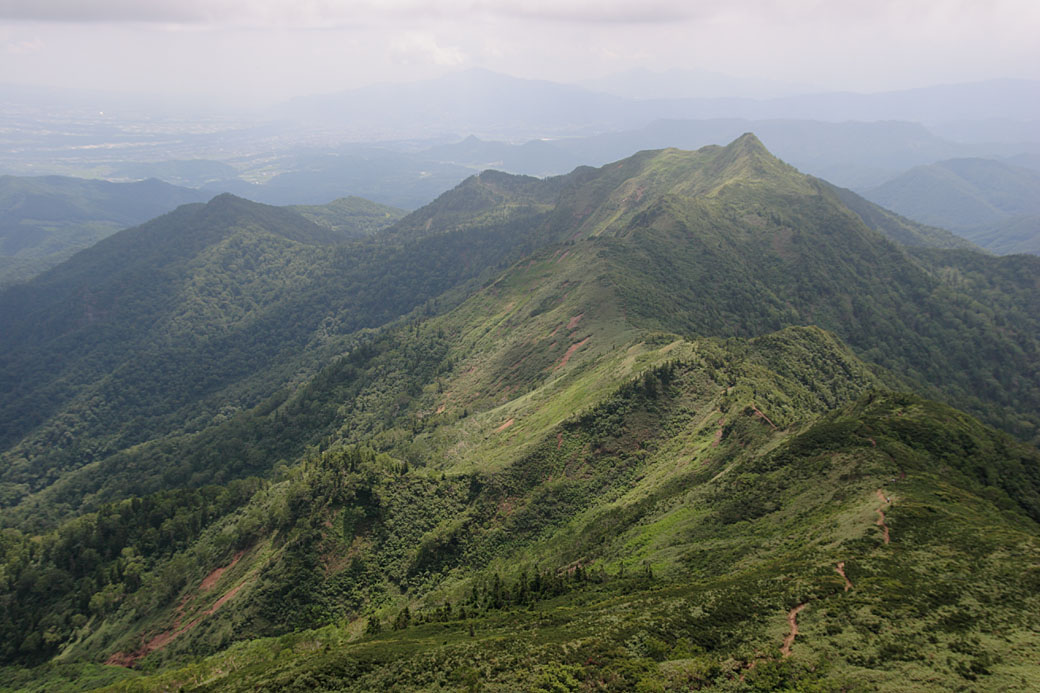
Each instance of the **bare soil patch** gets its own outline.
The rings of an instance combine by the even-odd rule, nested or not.
[[[213,588],[225,572],[231,569],[237,564],[244,554],[244,551],[238,551],[234,556],[228,565],[214,570],[200,583],[199,592],[206,592]]]
[[[129,668],[134,667],[138,661],[152,652],[164,648],[177,637],[198,625],[204,618],[214,613],[228,601],[238,594],[247,584],[249,580],[244,580],[229,590],[219,598],[212,605],[186,624],[182,625],[185,607],[194,598],[215,586],[223,573],[230,569],[241,559],[245,551],[239,551],[227,566],[215,570],[206,577],[194,593],[186,595],[177,606],[175,618],[170,628],[155,635],[133,652],[115,652],[106,660],[104,664]]]
[[[724,417],[718,420],[718,427],[715,433],[715,437],[712,443],[712,447],[718,447],[723,437],[723,428],[725,421]]]
[[[764,420],[774,430],[778,430],[777,426],[762,412],[753,404],[751,406],[755,416]]]
[[[570,346],[560,361],[553,370],[557,370],[565,366],[575,352],[589,341],[590,337],[587,337],[581,341]]]

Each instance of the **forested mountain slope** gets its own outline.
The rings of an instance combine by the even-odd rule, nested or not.
[[[3,438],[6,460],[4,494],[7,504],[48,486],[68,471],[149,439],[206,428],[314,370],[320,360],[355,342],[358,329],[377,327],[488,271],[552,243],[576,244],[568,253],[577,281],[588,284],[594,273],[630,326],[694,335],[752,336],[794,324],[818,324],[837,333],[868,358],[1026,438],[1037,435],[1038,319],[1026,308],[1036,302],[1035,268],[1004,269],[1014,263],[990,262],[989,276],[1012,275],[999,289],[982,292],[976,283],[957,281],[940,254],[912,256],[863,224],[864,216],[891,233],[893,219],[860,200],[860,215],[850,212],[834,189],[777,161],[750,134],[725,147],[647,152],[599,169],[581,168],[566,176],[542,180],[489,172],[471,179],[377,236],[334,245],[344,232],[311,224],[291,212],[222,195],[204,207],[187,207],[141,228],[124,232],[25,287],[11,288],[0,299],[5,325],[2,371],[5,390]],[[54,445],[68,434],[72,444]]]
[[[845,205],[832,187],[782,164],[748,134],[727,147],[645,152],[614,164],[545,180],[485,172],[370,238],[328,246],[330,232],[289,213],[227,197],[184,211],[185,224],[136,229],[161,236],[224,234],[243,226],[305,266],[300,283],[253,309],[267,343],[242,342],[242,362],[275,353],[207,399],[188,389],[180,411],[141,387],[137,396],[166,412],[148,435],[90,418],[111,396],[92,389],[13,444],[5,454],[11,503],[0,538],[3,680],[16,687],[112,684],[116,689],[311,690],[486,690],[881,689],[1031,686],[1036,683],[1037,576],[1040,564],[1040,452],[958,410],[904,391],[913,389],[960,404],[1026,439],[1036,435],[1039,272],[1035,259],[896,245]],[[65,324],[56,303],[17,331],[27,344]],[[239,392],[255,397],[206,420],[185,415]],[[236,225],[190,224],[221,208],[237,210]],[[79,439],[108,446],[90,457],[63,452]],[[38,442],[68,424],[68,444]],[[222,357],[197,349],[184,354],[222,364]]]
[[[172,185],[153,179],[132,183],[121,183],[56,176],[28,177],[0,176],[0,286],[27,279],[71,256],[75,252],[118,230],[141,223],[183,204],[201,201],[209,197],[202,192]]]
[[[294,683],[323,690],[424,689],[472,676],[493,691],[550,686],[556,679],[620,690],[643,686],[770,686],[780,682],[905,690],[908,681],[942,688],[980,681],[1013,686],[1034,676],[1035,573],[1040,567],[1040,455],[951,409],[913,397],[874,390],[880,379],[825,332],[791,329],[751,341],[645,341],[621,361],[563,365],[572,372],[531,392],[549,406],[567,406],[568,394],[590,392],[582,408],[543,430],[527,421],[540,413],[515,402],[462,418],[444,411],[420,427],[420,439],[436,440],[448,429],[468,429],[463,441],[499,451],[496,464],[477,466],[452,458],[460,443],[414,462],[360,444],[316,449],[277,480],[127,501],[68,523],[36,545],[9,530],[5,540],[6,567],[19,591],[6,612],[14,633],[48,633],[21,643],[20,658],[63,642],[64,660],[103,660],[111,666],[173,666],[169,673],[131,683],[130,690],[206,685],[235,690],[283,688]],[[179,669],[184,657],[222,650],[232,642],[293,631],[297,634],[257,640]],[[52,588],[58,579],[96,591],[91,599]],[[606,373],[620,386],[597,394],[594,385]],[[383,447],[398,437],[389,430],[368,440]],[[433,325],[419,328],[413,339],[437,338]],[[52,666],[35,674],[44,677],[62,672]]]
[[[868,191],[866,195],[869,199],[917,220],[956,230],[966,230],[993,224],[1010,217],[1040,213],[1040,172],[991,159],[965,158],[942,161],[928,166],[917,167],[886,183]]]
[[[349,238],[359,238],[381,231],[406,215],[406,211],[380,204],[355,196],[337,199],[325,205],[296,205],[289,208],[317,224],[343,233]]]
[[[954,230],[960,235],[994,252],[1002,254],[1021,253],[1040,254],[1040,173],[1002,161],[978,158],[953,159],[915,168],[864,193],[870,199],[918,221]]]
[[[783,165],[750,134],[726,147],[645,152],[611,165],[544,180],[490,172],[476,176],[377,236],[334,246],[338,231],[310,224],[289,212],[222,195],[202,208],[190,208],[117,236],[32,284],[7,291],[0,303],[7,325],[3,363],[6,390],[15,394],[5,402],[5,498],[9,504],[58,480],[62,473],[141,442],[180,431],[201,431],[316,368],[320,360],[357,341],[357,329],[377,327],[502,264],[553,243],[576,244],[566,251],[577,282],[597,278],[630,326],[695,335],[752,336],[793,324],[815,323],[835,331],[866,357],[1028,439],[1037,433],[1037,319],[1028,309],[1038,295],[1034,267],[991,262],[988,276],[1012,275],[998,289],[982,292],[976,283],[957,281],[939,254],[912,256],[873,231],[845,207],[833,188]],[[74,444],[54,446],[69,431],[75,432]],[[206,464],[205,478],[225,478]],[[186,282],[183,260],[195,258]],[[867,217],[876,222],[888,218],[878,210]]]
[[[538,237],[518,232],[515,220],[493,218],[469,228],[431,235],[403,245],[388,234],[341,244],[342,232],[314,224],[292,212],[222,195],[204,206],[185,207],[141,227],[117,234],[32,282],[0,293],[0,319],[8,327],[1,336],[0,380],[6,393],[0,435],[4,446],[3,503],[12,502],[59,479],[63,473],[143,441],[183,431],[205,430],[300,378],[313,374],[321,360],[355,342],[359,330],[377,327],[538,247]]]

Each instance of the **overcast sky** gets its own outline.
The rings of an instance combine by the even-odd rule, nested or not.
[[[424,78],[457,68],[482,67],[521,77],[573,82],[639,67],[657,70],[684,68],[816,85],[822,88],[872,91],[1001,77],[1040,78],[1040,2],[1033,0],[522,0],[0,0],[0,82],[187,94],[248,102],[280,100],[293,95],[333,91],[378,82]]]

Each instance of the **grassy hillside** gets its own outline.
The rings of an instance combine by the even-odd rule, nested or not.
[[[81,492],[116,489],[106,468],[139,468],[133,493],[161,489],[161,478],[202,483],[270,469],[269,449],[297,455],[304,443],[327,435],[325,422],[291,436],[264,434],[280,443],[248,447],[214,470],[210,442],[216,433],[238,425],[235,414],[316,371],[322,359],[367,339],[356,331],[376,327],[418,308],[427,314],[448,308],[511,261],[547,247],[476,298],[474,306],[511,282],[520,283],[498,307],[505,328],[484,340],[498,341],[499,358],[548,368],[555,362],[619,347],[641,328],[684,334],[750,337],[793,324],[819,324],[837,333],[863,356],[1027,439],[1038,431],[1037,351],[1036,282],[1006,263],[990,263],[988,282],[1007,265],[1010,277],[988,288],[955,279],[938,254],[911,256],[862,223],[866,202],[853,214],[835,189],[783,165],[750,134],[725,147],[647,152],[615,164],[545,180],[488,172],[472,178],[376,237],[328,248],[339,232],[309,224],[295,215],[225,196],[120,236],[38,282],[5,296],[10,325],[4,377],[15,397],[7,400],[5,498],[10,505],[57,482],[63,489],[58,507],[79,508]],[[486,394],[478,406],[522,393],[524,369],[467,387]],[[154,270],[177,254],[197,252],[191,282],[184,283],[182,263],[156,274]],[[545,339],[556,327],[588,313],[573,340]],[[544,348],[517,329],[527,315],[543,326]],[[267,224],[278,251],[259,243],[253,230]],[[445,325],[448,334],[464,332],[482,319]],[[546,309],[557,306],[570,312],[550,326]],[[87,275],[106,278],[85,294],[79,285]],[[244,240],[207,245],[236,228]],[[67,473],[87,464],[91,481]],[[54,446],[68,432],[78,443]],[[166,249],[186,237],[197,245]],[[170,233],[188,223],[198,231]],[[474,356],[455,346],[456,359]],[[18,322],[31,312],[44,318]],[[152,440],[144,449],[127,447]]]
[[[643,154],[601,169],[580,170],[572,174],[551,219],[573,239],[591,236],[596,255],[606,263],[602,280],[616,294],[629,321],[641,327],[687,334],[752,336],[793,324],[817,324],[837,333],[868,360],[880,363],[983,417],[1028,439],[1037,434],[1040,393],[1031,383],[1039,382],[1040,326],[1029,314],[1039,288],[1030,262],[991,262],[987,269],[1002,287],[985,296],[972,283],[951,281],[942,252],[911,256],[866,226],[860,213],[853,213],[843,203],[845,197],[829,185],[797,173],[768,154],[754,136],[745,136],[726,148],[709,147],[692,154],[671,150]],[[951,257],[973,258],[979,254],[949,252]]]
[[[793,324],[819,324],[835,332],[866,356],[1027,439],[1037,435],[1037,319],[1021,306],[1037,294],[1035,282],[1020,283],[1011,297],[975,293],[892,244],[862,223],[865,216],[890,233],[898,221],[860,201],[858,215],[843,205],[846,195],[781,163],[748,134],[727,147],[646,152],[608,166],[545,180],[489,173],[471,178],[434,203],[408,216],[378,237],[328,248],[343,232],[309,223],[291,213],[223,196],[204,208],[191,208],[119,237],[0,301],[7,322],[3,381],[15,396],[5,403],[6,503],[12,503],[59,480],[57,470],[81,466],[150,439],[209,427],[314,370],[320,360],[358,341],[357,330],[381,325],[425,304],[426,312],[443,310],[507,263],[555,242],[572,275],[588,291],[584,304],[574,304],[573,317],[589,306],[615,306],[607,333],[646,327],[689,335],[752,336]],[[431,301],[455,286],[460,292],[437,307]],[[75,434],[76,446],[53,446],[67,432]],[[557,359],[573,345],[556,342]],[[596,336],[591,349],[613,343]]]
[[[1035,524],[961,470],[971,469],[976,445],[997,442],[976,425],[960,419],[958,443],[939,443],[926,434],[949,431],[948,411],[912,398],[873,394],[789,439],[768,455],[723,467],[712,480],[703,472],[628,504],[585,529],[593,539],[605,538],[606,549],[582,547],[580,561],[539,573],[537,555],[490,574],[459,594],[412,605],[407,622],[398,613],[377,632],[360,633],[346,624],[254,641],[173,671],[116,686],[115,690],[145,690],[162,685],[207,690],[271,690],[293,685],[319,690],[427,689],[534,690],[666,690],[701,689],[946,690],[971,687],[1027,689],[1037,681],[1035,576],[1039,557]]]
[[[336,245],[340,232],[314,224],[291,212],[223,195],[204,206],[186,207],[139,228],[116,235],[31,283],[0,294],[0,315],[9,329],[3,333],[0,381],[11,395],[3,402],[3,504],[9,505],[62,479],[70,472],[151,439],[164,439],[164,445],[180,446],[179,432],[193,434],[219,425],[284,387],[310,377],[326,359],[365,339],[362,330],[378,327],[414,309],[430,313],[459,300],[444,292],[475,282],[546,242],[540,235],[526,232],[538,217],[490,218],[441,233],[407,234],[411,242],[401,243],[394,234]],[[169,469],[166,464],[134,479],[136,493],[155,486]],[[206,474],[224,479],[228,474],[207,464]]]

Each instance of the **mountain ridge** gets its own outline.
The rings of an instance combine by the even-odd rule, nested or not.
[[[64,687],[62,665],[120,691],[184,687],[244,691],[300,685],[321,690],[485,686],[492,690],[836,687],[901,691],[908,685],[1013,685],[1035,679],[1037,582],[1040,566],[1040,452],[1027,443],[1037,432],[1036,368],[1040,259],[896,244],[883,234],[914,229],[863,200],[855,212],[832,186],[783,164],[749,134],[726,147],[644,152],[606,166],[543,180],[484,171],[381,232],[338,245],[306,244],[250,228],[268,209],[230,196],[172,218],[245,210],[243,229],[203,227],[197,235],[264,244],[256,255],[200,254],[190,283],[202,304],[254,268],[289,261],[317,274],[289,288],[287,302],[254,300],[271,311],[238,341],[215,340],[218,350],[172,352],[191,364],[256,369],[256,354],[276,354],[262,384],[223,409],[187,394],[188,424],[158,426],[129,446],[110,428],[88,429],[67,412],[38,430],[70,456],[29,456],[25,441],[6,449],[0,595],[4,679]],[[83,411],[96,415],[115,393],[139,399],[121,412],[163,411],[144,361],[113,389],[88,393]],[[964,405],[1021,436],[1019,442],[964,413],[905,389]],[[165,217],[150,232],[167,241],[177,233]],[[196,316],[218,334],[234,322]],[[246,348],[258,333],[272,337],[259,353]],[[298,216],[288,236],[315,228]],[[289,318],[300,328],[271,332]],[[242,266],[221,275],[230,256]]]
[[[401,220],[384,237],[411,243],[455,243],[467,234],[472,243],[492,228],[530,252],[549,244],[599,238],[595,244],[575,248],[570,260],[590,263],[624,296],[611,299],[621,313],[641,317],[640,327],[684,333],[753,336],[761,330],[824,320],[826,326],[841,331],[857,313],[874,321],[845,335],[857,348],[873,350],[874,358],[887,358],[878,343],[879,334],[895,345],[899,328],[879,316],[889,310],[900,316],[898,325],[911,324],[905,306],[917,304],[939,285],[926,270],[869,230],[824,186],[772,157],[752,134],[726,147],[710,147],[692,153],[669,150],[642,153],[602,169],[579,169],[567,176],[543,180],[487,172],[466,181],[436,203]],[[297,230],[278,234],[325,241],[330,233],[286,212],[223,195],[198,213],[208,219],[235,209],[259,210],[277,220],[292,219]],[[813,282],[833,282],[822,267],[848,265],[849,243],[856,244],[860,274],[856,295],[841,287],[835,289],[844,306],[814,298]],[[967,383],[949,380],[940,351],[905,345],[896,348],[904,359],[911,352],[919,382],[943,382],[963,393]],[[200,340],[188,321],[177,319],[163,330],[207,349],[220,348],[217,341]],[[239,314],[234,302],[224,301],[191,309],[211,321]],[[682,288],[661,292],[662,282],[642,284],[638,277],[654,277],[670,263]],[[302,260],[301,271],[325,282],[334,265]],[[998,346],[1025,369],[1030,347],[1026,333],[1018,331],[1027,351],[1015,354],[1010,344]],[[799,227],[818,227],[821,218],[828,221],[809,245],[800,245]],[[273,314],[259,322],[243,322],[244,335],[282,318]],[[881,285],[892,295],[871,306],[865,299]],[[100,295],[90,300],[93,316],[106,314]],[[220,291],[221,282],[198,285],[192,293]],[[303,324],[294,344],[306,344],[310,322]],[[475,264],[459,276],[474,276],[484,269]],[[27,324],[38,333],[48,321],[35,320]],[[692,313],[677,304],[677,295],[685,306],[707,305]],[[895,301],[909,281],[917,287]],[[805,269],[791,277],[790,268],[801,262]],[[827,225],[848,231],[836,236]],[[876,267],[891,267],[882,278]],[[701,247],[700,255],[691,255],[690,247]],[[1009,383],[1009,373],[994,377]]]

